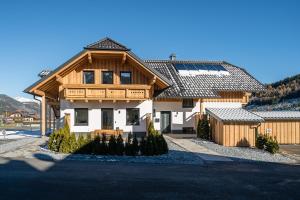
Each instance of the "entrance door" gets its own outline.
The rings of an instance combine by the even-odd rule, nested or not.
[[[171,133],[171,112],[169,111],[161,111],[161,132],[164,133]]]
[[[102,108],[101,110],[102,118],[101,116],[102,120],[102,129],[112,130],[114,128],[114,124],[113,109],[111,108]]]

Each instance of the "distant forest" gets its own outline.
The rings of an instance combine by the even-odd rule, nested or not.
[[[272,105],[280,103],[290,99],[300,98],[300,74],[293,76],[274,83],[266,85],[266,91],[254,93],[251,99],[249,104],[252,105]]]

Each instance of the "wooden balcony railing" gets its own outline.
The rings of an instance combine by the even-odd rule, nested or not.
[[[132,84],[124,85],[120,85],[106,84],[96,85],[92,84],[94,85],[65,85],[63,86],[64,90],[63,95],[64,93],[64,98],[68,100],[142,100],[149,99],[150,97],[150,90],[151,86],[145,85],[136,85]]]

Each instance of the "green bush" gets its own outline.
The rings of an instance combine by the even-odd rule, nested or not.
[[[77,141],[77,150],[74,152],[77,153],[81,154],[86,153],[82,150],[84,150],[86,143],[86,141],[83,135],[79,135]]]
[[[148,126],[148,136],[150,134],[154,134],[156,130],[154,129],[154,125],[152,121],[151,121]]]
[[[69,138],[69,144],[70,150],[69,148],[69,153],[71,153],[75,152],[78,148],[78,146],[75,134],[73,133],[72,133]]]
[[[131,146],[132,145],[131,149],[132,153],[132,156],[137,156],[139,153],[139,145],[136,135],[134,135],[134,137],[132,141],[132,142]]]
[[[129,132],[126,143],[125,144],[125,155],[132,156],[132,134],[130,133]]]
[[[101,139],[99,135],[97,135],[92,142],[92,147],[93,151],[92,149],[93,154],[97,155],[101,155]]]
[[[116,155],[116,150],[117,144],[116,140],[115,135],[111,135],[109,141],[108,147],[108,151],[109,155]]]
[[[105,134],[103,134],[101,140],[101,145],[100,143],[101,149],[100,147],[101,151],[101,155],[107,155],[108,153],[108,151],[107,138]]]
[[[121,135],[118,135],[116,145],[116,154],[120,156],[124,154],[124,143],[123,139]]]
[[[273,154],[277,153],[279,150],[279,146],[277,141],[276,138],[274,138],[265,134],[259,134],[256,139],[256,147],[260,149],[265,150]]]
[[[197,130],[197,137],[208,140],[209,138],[210,140],[210,132],[209,121],[205,118],[203,119],[198,121]]]
[[[144,137],[142,137],[140,143],[140,149],[141,155],[146,155],[147,153],[146,141]]]

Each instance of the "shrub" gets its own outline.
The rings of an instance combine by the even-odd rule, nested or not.
[[[100,146],[101,146],[100,150],[101,148],[101,155],[107,155],[108,153],[108,151],[107,138],[105,134],[102,135]]]
[[[148,136],[150,134],[154,134],[155,131],[153,122],[151,121],[148,126]]]
[[[108,153],[111,155],[116,155],[116,144],[117,146],[115,135],[111,135],[109,140],[108,149]]]
[[[274,138],[265,134],[259,134],[256,139],[256,146],[257,148],[265,150],[273,154],[277,153],[279,150],[279,146],[277,141],[276,138]]]
[[[122,136],[119,134],[117,138],[116,145],[116,154],[121,156],[122,155],[124,154],[124,144]]]
[[[141,155],[146,155],[147,153],[146,141],[144,137],[142,137],[140,143],[140,149]]]
[[[97,135],[94,139],[92,143],[92,150],[93,148],[92,152],[96,155],[101,155],[101,139],[99,135]]]
[[[266,143],[266,151],[267,151],[273,154],[277,153],[279,150],[279,146],[277,141],[276,138],[269,137],[269,138]]]
[[[197,137],[204,139],[207,139],[208,141],[209,137],[210,129],[208,120],[204,118],[205,119],[199,120],[197,127]]]
[[[136,135],[134,135],[134,137],[132,141],[131,148],[132,154],[133,156],[137,156],[139,153],[139,146],[138,141]]]
[[[125,144],[125,155],[131,156],[132,154],[132,134],[130,133],[129,132],[126,143]]]
[[[75,134],[73,133],[72,133],[69,138],[69,142],[68,140],[69,144],[69,153],[71,153],[75,152],[78,148]]]
[[[82,150],[84,150],[86,143],[86,141],[83,135],[79,135],[78,137],[77,144],[77,151],[76,149],[75,153],[86,153]]]

